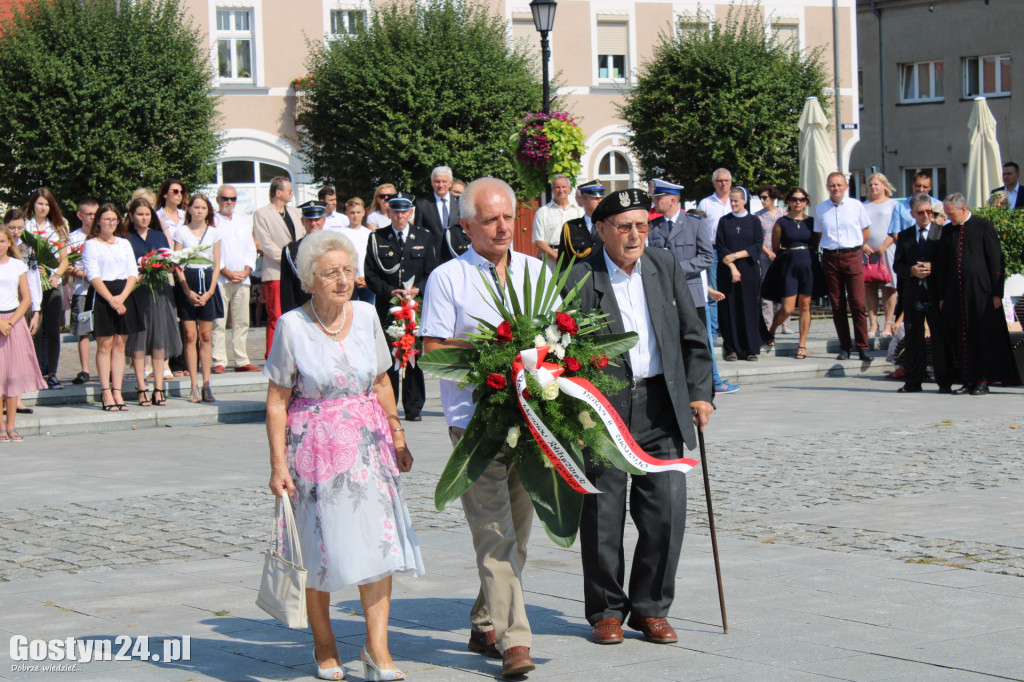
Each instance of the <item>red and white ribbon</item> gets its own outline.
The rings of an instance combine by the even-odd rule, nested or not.
[[[666,460],[651,457],[636,443],[622,419],[603,394],[587,379],[563,377],[564,368],[555,363],[543,362],[550,347],[541,346],[521,351],[513,366],[518,400],[529,430],[545,455],[567,483],[578,492],[591,494],[600,492],[589,481],[571,456],[548,429],[529,405],[524,395],[526,388],[526,373],[533,375],[542,389],[554,381],[561,392],[586,403],[597,415],[606,429],[620,454],[635,468],[648,473],[671,471],[687,472],[699,464],[697,460],[689,458]]]

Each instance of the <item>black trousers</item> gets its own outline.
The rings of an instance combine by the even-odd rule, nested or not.
[[[918,309],[916,305],[908,305],[904,310],[904,322],[906,329],[906,348],[907,360],[905,364],[906,374],[905,381],[906,385],[919,387],[925,379],[927,363],[927,351],[925,335],[925,322],[930,333],[935,379],[940,388],[951,387],[954,377],[954,371],[951,346],[947,338],[947,330],[940,313],[937,303],[932,303],[930,307],[924,311]]]
[[[423,371],[418,367],[407,366],[401,381],[401,401],[405,416],[418,415],[421,411],[425,402],[425,384]],[[387,370],[395,396],[396,404],[399,400],[399,388],[400,372],[393,369]]]
[[[60,330],[63,320],[63,305],[61,292],[59,286],[43,292],[41,302],[41,320],[34,339],[36,353],[41,373],[56,375],[59,361],[61,347]]]
[[[591,625],[607,618],[625,620],[630,613],[638,617],[666,617],[674,598],[675,580],[685,527],[687,489],[685,474],[675,471],[631,476],[614,467],[602,467],[588,462],[587,476],[603,494],[585,495],[581,519],[580,534],[586,616]],[[628,408],[618,408],[635,440],[649,455],[662,459],[679,458],[684,446],[665,383],[662,379],[631,391]],[[625,524],[627,483],[630,483],[629,513],[638,531],[627,592],[624,581],[625,568],[623,533]]]

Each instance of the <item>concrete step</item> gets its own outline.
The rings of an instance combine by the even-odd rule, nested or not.
[[[869,352],[872,358],[871,362],[861,362],[855,355],[849,360],[837,360],[833,351],[812,353],[809,349],[807,359],[798,360],[788,355],[779,356],[774,353],[762,353],[756,363],[744,360],[724,361],[720,355],[720,349],[716,349],[717,362],[719,373],[726,383],[741,385],[796,381],[825,377],[883,376],[892,370],[893,366],[885,362],[885,354],[881,352]]]
[[[86,404],[100,401],[100,385],[95,377],[85,384],[77,385],[65,381],[61,390],[48,389],[37,392],[22,394],[23,402],[28,406],[45,406]],[[211,386],[215,396],[261,391],[265,393],[268,381],[261,372],[252,372],[238,373],[230,372],[211,376]],[[187,376],[164,380],[164,389],[168,398],[176,397],[189,398],[191,384]],[[136,384],[134,372],[127,372],[123,382],[125,401],[136,401]],[[152,379],[148,385],[152,390]]]
[[[121,412],[107,412],[102,410],[99,402],[36,406],[32,415],[18,415],[17,430],[22,436],[49,435],[69,435],[81,433],[147,429],[162,427],[206,425],[211,424],[264,422],[266,389],[258,391],[228,393],[223,397],[218,396],[215,403],[189,403],[187,398],[169,397],[166,406],[139,407],[127,394],[124,399],[129,409]],[[186,383],[186,397],[189,389]]]

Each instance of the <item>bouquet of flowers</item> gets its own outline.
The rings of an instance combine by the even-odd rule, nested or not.
[[[53,288],[50,279],[60,264],[60,258],[59,251],[67,245],[66,239],[61,239],[57,234],[53,240],[47,238],[45,232],[41,231],[35,232],[26,228],[21,237],[30,250],[30,260],[34,259],[43,269],[45,276],[40,278],[43,292]],[[81,246],[69,250],[67,256],[69,262],[74,263],[81,259]]]
[[[194,264],[205,265],[211,265],[213,261],[197,254],[201,251],[208,250],[209,246],[197,245],[197,246],[175,252],[165,248],[158,249],[150,252],[139,259],[139,278],[137,286],[145,286],[149,288],[152,295],[155,299],[158,291],[170,283],[169,274],[175,267]]]
[[[603,370],[637,342],[636,333],[614,334],[601,333],[607,325],[604,313],[583,314],[571,306],[585,279],[558,300],[569,275],[560,264],[552,279],[546,284],[547,267],[541,267],[535,291],[527,274],[522,299],[507,285],[500,295],[484,275],[482,281],[503,321],[496,326],[481,320],[477,333],[470,336],[471,348],[445,348],[432,351],[420,358],[420,367],[428,374],[472,386],[476,410],[438,481],[434,502],[439,511],[461,496],[494,459],[513,463],[549,536],[559,546],[570,547],[578,531],[583,494],[598,493],[584,474],[583,448],[589,448],[589,457],[634,474],[670,469],[686,471],[697,463],[693,460],[657,460],[644,453],[603,394],[620,390],[625,384]]]
[[[514,162],[518,177],[525,187],[526,196],[537,196],[545,191],[551,175],[562,173],[571,179],[576,177],[582,170],[580,159],[585,150],[585,135],[569,113],[556,111],[549,114],[539,113],[526,115],[523,119],[523,129],[509,141],[515,149]]]
[[[421,308],[420,300],[416,299],[403,297],[395,297],[390,300],[393,306],[389,311],[392,316],[392,321],[385,333],[394,340],[391,344],[395,370],[403,370],[409,365],[416,367],[416,356],[421,352],[417,348],[417,338],[415,333],[418,327],[418,314]]]

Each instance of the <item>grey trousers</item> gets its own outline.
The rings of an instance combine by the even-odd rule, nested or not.
[[[532,646],[532,634],[526,612],[521,579],[527,556],[527,547],[534,511],[531,501],[514,466],[492,462],[461,498],[465,516],[472,535],[480,581],[480,589],[470,614],[471,627],[478,631],[494,630],[498,649],[503,652],[514,646]],[[450,426],[449,431],[453,446],[461,439],[465,429]]]

